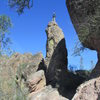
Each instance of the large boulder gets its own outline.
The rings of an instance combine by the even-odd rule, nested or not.
[[[100,100],[100,77],[98,78],[92,79],[80,85],[79,88],[78,88],[76,93],[72,100]]]
[[[93,79],[92,79],[83,84],[78,88],[77,92],[72,100],[99,100],[100,98],[100,84],[99,86],[100,82],[100,0],[66,0],[66,4],[68,8],[69,13],[73,24],[75,28],[79,38],[84,47],[86,47],[92,50],[96,50],[98,54],[98,61],[96,65],[96,66],[92,72],[90,76],[91,78],[95,78]]]
[[[91,76],[94,77],[100,76],[100,56],[99,58],[100,52],[100,0],[66,0],[66,4],[68,8],[69,13],[73,24],[75,28],[77,33],[78,33],[78,36],[83,45],[88,48],[92,50],[96,50],[98,54],[98,62],[95,69],[93,71]]]
[[[46,71],[47,80],[47,84],[51,84],[54,88],[55,87],[65,86],[66,84],[65,82],[67,78],[66,76],[67,72],[67,63],[68,65],[67,58],[67,53],[65,41],[64,35],[61,29],[57,24],[55,20],[54,20],[50,22],[49,23],[46,30],[47,36],[46,54],[45,63],[47,67],[47,73]]]

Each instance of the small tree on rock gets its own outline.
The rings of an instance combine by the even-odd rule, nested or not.
[[[12,24],[10,18],[9,17],[5,15],[1,15],[0,18],[0,55],[2,55],[4,51],[9,50],[10,50],[9,45],[10,42],[11,44],[11,41],[9,37],[9,28],[11,28]]]

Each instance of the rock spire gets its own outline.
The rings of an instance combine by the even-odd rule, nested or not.
[[[54,12],[52,17],[52,21],[56,22],[56,19],[55,21],[56,17],[56,13]]]
[[[63,84],[66,79],[63,78],[66,78],[67,66],[68,62],[67,61],[67,51],[65,41],[64,35],[61,29],[57,24],[55,19],[55,17],[56,19],[55,14],[53,14],[53,20],[50,22],[49,23],[46,30],[47,38],[46,50],[46,54],[45,63],[47,67],[47,83],[50,84],[55,87],[60,87],[62,84],[64,87],[64,84]]]

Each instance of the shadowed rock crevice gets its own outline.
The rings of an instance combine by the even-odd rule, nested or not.
[[[93,78],[100,77],[100,54],[98,52],[98,61],[95,68],[93,70],[91,74],[91,77],[89,78]]]
[[[45,64],[44,58],[43,58],[40,63],[38,68],[37,71],[41,70],[45,70],[44,71],[46,75],[47,68]]]
[[[67,59],[64,59],[62,55],[66,56],[68,55],[64,55],[68,53],[66,52],[65,54],[65,50],[67,50],[63,48],[65,45],[65,39],[62,39],[58,44],[54,50],[54,51],[52,55],[51,59],[48,66],[47,72],[46,76],[47,74],[47,80],[48,84],[50,84],[54,87],[63,85],[64,87],[64,83],[67,79],[66,75],[67,77],[67,66],[64,65],[67,65]],[[63,62],[65,63],[62,63]]]

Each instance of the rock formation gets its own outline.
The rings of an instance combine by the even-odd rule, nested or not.
[[[56,87],[65,86],[66,84],[65,80],[66,81],[67,65],[68,64],[67,59],[67,53],[65,41],[64,35],[62,31],[57,24],[55,20],[55,16],[53,16],[53,20],[50,22],[49,23],[46,30],[47,36],[46,54],[45,62],[47,69],[46,76],[47,74],[47,84],[50,84],[54,87]]]
[[[40,81],[40,79],[44,77],[44,74],[43,77],[40,73],[39,78],[35,76],[40,72],[38,71],[30,77],[32,78],[30,82],[29,80],[29,84],[28,87],[31,92],[30,93],[28,97],[29,100],[37,100],[35,99],[42,100],[64,100],[71,99],[73,96],[78,85],[79,86],[86,78],[86,74],[84,72],[86,71],[78,71],[74,73],[68,71],[67,68],[67,52],[66,48],[64,35],[62,31],[57,24],[55,19],[55,15],[53,15],[53,20],[51,22],[50,21],[46,30],[47,35],[46,56],[44,63],[39,69],[43,69],[44,66],[45,70],[46,80],[47,83],[45,87],[44,88],[45,82],[46,81],[41,82],[44,83],[41,85],[39,81]],[[28,80],[31,78],[27,78]],[[42,87],[40,88],[39,88],[38,87]],[[37,88],[39,89],[37,90]],[[34,81],[35,80],[37,81]]]
[[[40,100],[67,100],[67,98],[70,99],[72,98],[78,85],[80,84],[86,79],[87,75],[85,77],[84,73],[79,71],[75,72],[75,74],[70,72],[67,72],[67,76],[64,76],[63,79],[65,78],[66,79],[62,82],[67,85],[60,88],[52,88],[52,87],[50,84],[49,87],[46,83],[46,79],[45,74],[43,70],[40,70],[44,68],[43,63],[43,57],[42,53],[40,53],[33,55],[29,53],[23,54],[15,53],[10,57],[4,56],[1,58],[0,59],[0,84],[3,84],[1,85],[0,86],[0,99],[5,99],[6,97],[6,100],[9,98],[13,99],[11,100],[17,100],[12,98],[14,97],[16,98],[18,97],[22,100],[28,97],[28,99],[26,100],[36,100],[37,98]],[[65,88],[65,89],[63,92],[62,89]],[[9,91],[8,93],[8,89],[9,87]],[[10,86],[8,85],[11,84]],[[54,79],[53,81],[55,81]],[[7,94],[9,95],[6,95]],[[27,97],[24,97],[25,96]]]
[[[38,53],[34,55],[33,55],[29,53],[22,54],[18,53],[14,53],[11,57],[5,56],[0,57],[0,99],[7,100],[8,100],[9,97],[12,100],[17,100],[13,98],[16,97],[14,98],[20,97],[20,99],[20,100],[24,100],[22,99],[23,97],[24,98],[22,94],[24,94],[25,96],[26,92],[27,94],[29,89],[26,85],[26,81],[30,82],[28,80],[32,78],[31,76],[33,73],[36,77],[36,73],[35,75],[34,73],[38,70],[40,65],[43,60],[43,56],[42,53]],[[36,90],[37,88],[39,89],[43,87],[46,83],[44,78],[43,77],[43,73],[41,74],[42,80],[37,84],[34,83],[35,85]],[[38,73],[39,75],[37,75],[38,76],[40,75],[40,73],[39,71]],[[39,77],[38,78],[38,80],[37,77],[36,78],[38,82]],[[44,84],[43,82],[44,80]],[[22,97],[21,99],[21,95]],[[40,85],[41,84],[43,85]]]
[[[99,86],[100,82],[100,0],[66,0],[66,4],[68,8],[69,13],[73,24],[75,28],[77,33],[78,33],[78,36],[84,47],[86,47],[92,50],[96,50],[98,54],[98,61],[96,65],[96,66],[92,72],[93,73],[89,76],[92,78],[95,78],[90,80],[85,83],[84,83],[79,87],[77,92],[74,97],[73,100],[99,100],[100,98],[100,84]]]
[[[100,0],[66,0],[66,2],[70,16],[73,24],[78,34],[80,40],[84,46],[92,50],[96,50],[98,54],[98,62],[94,70],[93,71],[91,76],[94,77],[100,76],[100,56],[99,58],[100,52]]]
[[[38,53],[34,55],[33,55],[29,53],[22,54],[16,53],[9,57],[3,56],[5,57],[0,57],[0,99],[4,99],[7,98],[6,100],[9,98],[12,100],[17,100],[15,99],[21,100],[25,100],[27,97],[27,100],[66,100],[70,99],[71,100],[74,94],[77,87],[78,86],[85,80],[90,73],[84,70],[84,71],[79,70],[74,72],[72,72],[68,71],[67,66],[68,63],[67,58],[67,52],[64,35],[62,31],[56,23],[55,14],[53,16],[53,20],[50,22],[49,23],[46,30],[47,36],[46,55],[45,61],[42,54],[43,53]],[[98,88],[99,87],[98,83],[100,82],[96,81],[97,83],[96,87]],[[94,81],[91,83],[95,84]],[[9,87],[9,91],[8,91],[7,90]],[[91,88],[94,86],[90,86]],[[5,90],[7,91],[8,92],[5,92]],[[95,91],[98,93],[100,93],[96,91],[98,90]],[[10,86],[8,85],[11,84]],[[4,96],[5,98],[2,97]]]

